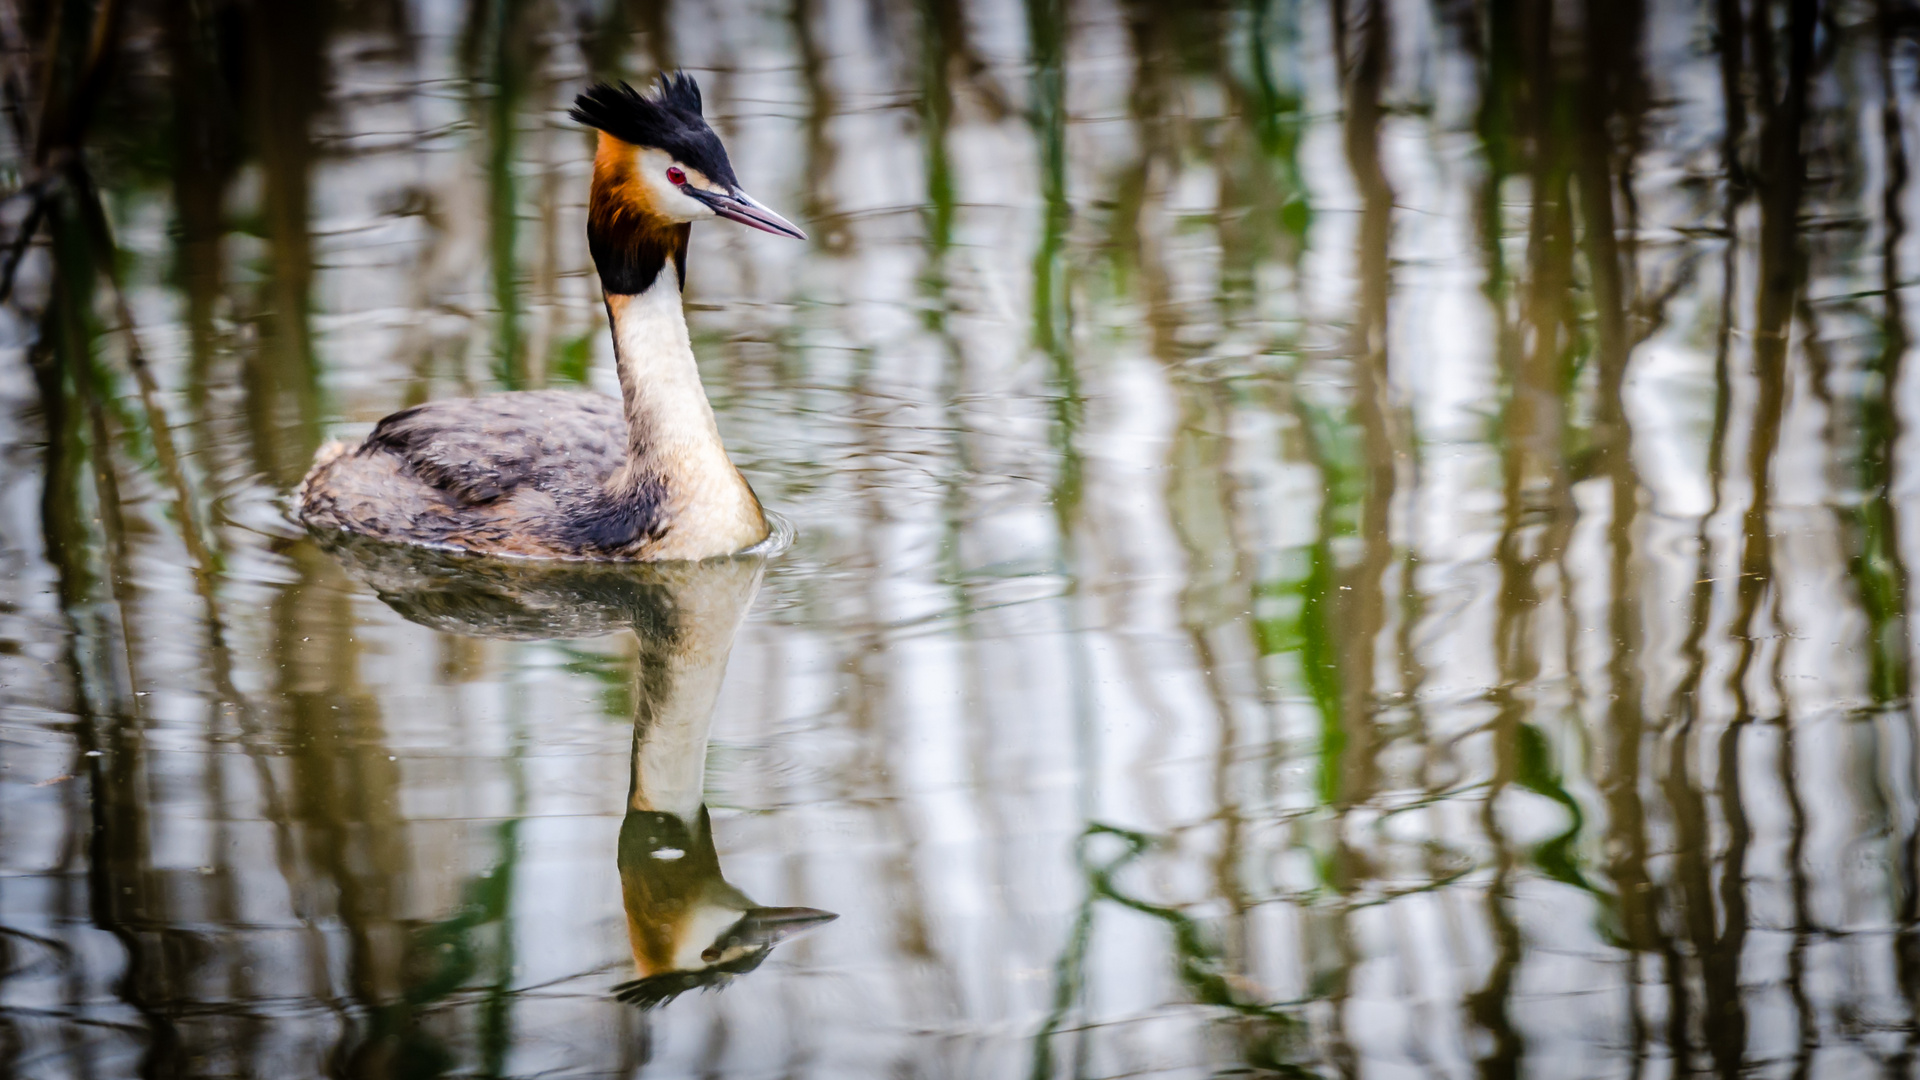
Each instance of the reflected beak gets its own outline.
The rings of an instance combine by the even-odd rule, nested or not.
[[[701,190],[690,184],[680,189],[705,203],[720,217],[777,235],[803,240],[807,239],[806,234],[790,222],[741,191],[726,193]]]
[[[804,907],[762,907],[749,910],[737,926],[735,932],[739,939],[747,943],[770,946],[838,918],[836,913]]]

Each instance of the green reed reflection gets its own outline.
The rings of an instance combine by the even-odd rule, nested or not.
[[[1306,1027],[1296,1014],[1301,1003],[1272,1003],[1254,1000],[1228,980],[1226,956],[1207,928],[1175,907],[1150,903],[1122,890],[1113,878],[1149,851],[1157,841],[1147,835],[1095,822],[1082,834],[1075,850],[1089,889],[1055,972],[1054,1008],[1035,1039],[1032,1077],[1056,1076],[1051,1048],[1065,1014],[1085,986],[1084,960],[1093,929],[1096,903],[1103,900],[1162,922],[1172,934],[1176,972],[1183,988],[1196,1004],[1237,1014],[1230,1026],[1246,1068],[1285,1077],[1313,1077],[1321,1074],[1295,1063],[1303,1055]],[[1104,837],[1119,841],[1121,850],[1102,859],[1096,851]]]

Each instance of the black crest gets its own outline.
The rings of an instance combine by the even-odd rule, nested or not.
[[[695,79],[683,72],[661,76],[657,95],[646,97],[622,81],[618,86],[598,82],[578,97],[569,114],[573,120],[635,145],[662,149],[721,185],[738,187],[724,146],[702,116],[701,94]]]

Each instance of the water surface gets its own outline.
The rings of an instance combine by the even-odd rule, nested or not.
[[[1588,0],[1584,2],[941,0],[129,3],[92,38],[93,7],[73,0],[8,9],[5,235],[34,226],[0,319],[0,1065],[6,1076],[1401,1077],[1913,1076],[1920,1037],[1920,790],[1905,563],[1917,555],[1910,332],[1919,18],[1904,0]],[[591,143],[563,114],[590,77],[693,71],[746,188],[811,232],[804,245],[716,223],[695,229],[688,286],[696,346],[727,445],[795,541],[744,578],[553,580],[484,565],[329,550],[286,522],[286,498],[317,446],[409,403],[510,387],[618,388],[583,230]],[[657,905],[731,890],[759,905],[839,915],[664,1003],[629,993]]]

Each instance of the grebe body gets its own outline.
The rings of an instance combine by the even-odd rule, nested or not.
[[[805,234],[740,191],[721,142],[701,118],[699,89],[689,76],[664,77],[658,95],[646,98],[628,87],[596,86],[580,97],[571,116],[599,131],[589,208],[588,238],[605,296],[623,398],[563,391],[529,391],[426,403],[387,416],[358,446],[335,442],[323,447],[295,497],[301,519],[313,529],[344,531],[394,542],[523,557],[655,561],[705,558],[738,552],[767,538],[770,529],[756,495],[725,452],[696,364],[683,311],[682,293],[691,222],[718,217],[799,239]]]

